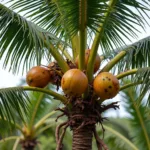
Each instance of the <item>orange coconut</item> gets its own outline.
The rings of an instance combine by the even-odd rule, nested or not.
[[[38,87],[42,88],[46,86],[46,84],[47,86],[49,82],[51,77],[50,76],[49,70],[46,68],[40,66],[36,66],[32,68],[27,72],[26,79],[26,81],[28,85],[34,87]]]
[[[101,100],[109,99],[115,97],[119,91],[119,82],[117,78],[112,74],[108,72],[103,72],[101,73],[94,79],[93,86],[95,93],[99,96]]]
[[[61,86],[65,94],[67,94],[71,96],[78,96],[84,93],[88,86],[88,80],[86,76],[81,70],[77,69],[71,69],[67,71],[63,76],[61,80]]]

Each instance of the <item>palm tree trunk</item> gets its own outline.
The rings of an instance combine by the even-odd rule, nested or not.
[[[97,121],[97,117],[94,116],[96,116],[94,112],[93,113],[93,108],[88,105],[90,107],[84,106],[87,104],[82,104],[80,99],[79,102],[77,98],[75,105],[72,107],[72,111],[70,117],[69,117],[71,124],[70,126],[72,131],[73,131],[73,137],[72,150],[92,150],[92,144],[93,132],[95,128],[95,125]]]
[[[92,125],[87,125],[89,126],[85,126],[80,129],[74,128],[73,129],[73,139],[72,150],[92,150],[92,143],[93,131],[94,125],[90,126]]]

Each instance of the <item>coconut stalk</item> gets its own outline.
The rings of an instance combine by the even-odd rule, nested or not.
[[[87,67],[87,74],[89,82],[91,82],[93,78],[94,63],[93,63],[96,57],[100,41],[101,41],[103,35],[104,27],[104,26],[108,20],[109,16],[111,12],[111,10],[115,5],[117,1],[115,0],[110,0],[108,4],[108,9],[106,13],[104,15],[105,19],[103,20],[105,21],[100,24],[98,29],[96,30],[98,30],[95,36],[92,46],[91,51],[91,55],[90,55]]]

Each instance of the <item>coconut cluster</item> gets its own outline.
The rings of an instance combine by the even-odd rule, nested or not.
[[[95,77],[91,86],[90,87],[92,86],[93,89],[92,94],[98,95],[97,96],[99,100],[99,97],[101,101],[115,97],[119,91],[119,82],[117,78],[112,74],[108,72],[101,72]],[[87,77],[81,70],[77,69],[71,69],[64,74],[61,81],[61,85],[63,90],[65,94],[72,96],[78,96],[82,94],[87,90],[88,86],[88,81]],[[100,67],[101,61],[100,56],[97,54],[96,58],[94,62],[94,73],[96,73]],[[91,53],[90,49],[89,49],[85,51],[85,70],[87,69],[87,65],[89,60],[90,53]],[[75,63],[78,69],[79,63],[79,56],[76,57]]]
[[[85,51],[85,71],[83,72],[79,69],[78,68],[79,60],[79,56],[78,55],[74,63],[68,60],[66,61],[69,66],[70,66],[70,70],[69,70],[63,74],[60,67],[58,66],[57,62],[51,62],[48,66],[42,67],[44,66],[36,66],[30,69],[27,74],[26,79],[27,84],[30,86],[43,88],[49,84],[50,83],[56,85],[59,87],[61,86],[63,90],[66,95],[76,97],[80,96],[87,90],[89,86],[88,79],[85,73],[89,59],[90,53],[91,53],[90,49],[89,49]],[[94,79],[91,86],[89,87],[92,87],[92,94],[97,95],[97,97],[101,100],[109,99],[115,97],[119,91],[119,82],[117,78],[112,74],[108,72],[102,72],[97,75]],[[94,62],[94,73],[96,73],[100,67],[101,61],[100,56],[97,54],[96,58]]]

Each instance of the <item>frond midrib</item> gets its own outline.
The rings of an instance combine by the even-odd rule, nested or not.
[[[93,73],[94,63],[93,63],[95,60],[97,53],[99,44],[103,34],[104,27],[107,22],[107,20],[111,11],[111,10],[116,3],[116,0],[110,0],[108,4],[108,8],[105,14],[104,15],[105,18],[104,19],[103,23],[100,24],[98,30],[97,28],[97,32],[92,45],[91,49],[91,53],[89,57],[89,60],[87,66],[87,74],[89,82],[91,82],[93,78]]]

